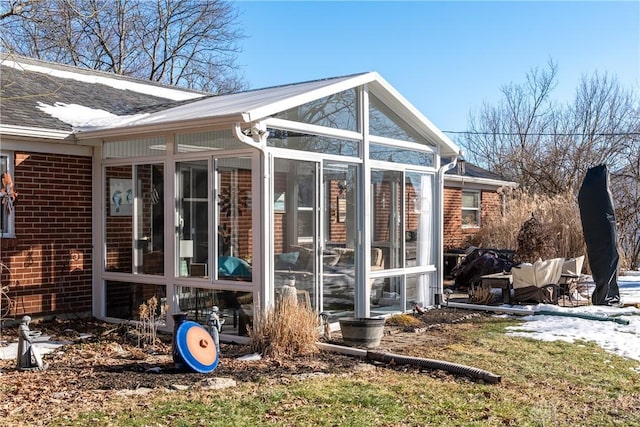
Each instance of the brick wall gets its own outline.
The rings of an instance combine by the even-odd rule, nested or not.
[[[17,317],[27,314],[34,316],[49,314],[90,312],[91,308],[92,288],[91,283],[92,214],[91,210],[92,188],[92,158],[68,155],[23,153],[17,152],[15,156],[14,183],[19,196],[15,209],[15,223],[16,239],[3,238],[0,259],[11,271],[10,278],[6,273],[2,277],[2,284],[10,286],[9,294],[15,305],[12,316]]]
[[[236,205],[236,209],[233,214],[227,217],[226,213],[222,213],[219,218],[220,226],[227,230],[233,230],[235,234],[232,244],[236,251],[233,255],[246,260],[251,258],[253,248],[252,239],[252,220],[250,204],[249,200],[252,189],[251,170],[237,170],[233,171],[223,171],[220,175],[221,194],[227,195],[231,200],[226,203],[230,204],[232,200]]]
[[[456,248],[462,246],[463,241],[462,224],[462,191],[458,188],[444,188],[444,225],[443,223],[444,244],[445,250],[449,248]]]
[[[458,188],[444,188],[444,249],[465,247],[467,238],[476,234],[481,229],[476,227],[463,228],[461,215],[462,211],[462,189]],[[500,195],[494,191],[481,191],[481,223],[485,223],[490,218],[494,218],[501,215],[501,202]]]

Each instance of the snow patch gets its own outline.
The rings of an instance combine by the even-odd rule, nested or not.
[[[629,321],[629,325],[623,325],[612,321],[590,320],[580,318],[548,315],[533,315],[522,317],[526,322],[520,326],[509,327],[507,335],[547,341],[561,341],[572,343],[579,341],[594,342],[607,351],[628,358],[640,361],[640,310],[635,307],[618,308],[605,306],[560,307],[556,306],[540,305],[539,309],[569,313],[578,313],[606,317],[615,317]]]
[[[38,101],[37,108],[57,119],[72,126],[76,131],[89,130],[98,127],[119,126],[146,117],[149,113],[124,116],[119,116],[104,110],[91,108],[76,104],[69,104],[57,102],[53,105],[49,105]]]
[[[163,87],[122,78],[115,78],[104,75],[88,74],[62,70],[36,65],[17,62],[7,59],[1,64],[17,69],[46,74],[54,77],[74,80],[94,84],[102,84],[120,90],[126,90],[176,101],[188,100],[202,97],[205,95],[173,88]]]

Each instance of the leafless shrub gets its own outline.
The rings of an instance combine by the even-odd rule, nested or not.
[[[319,334],[320,319],[316,312],[305,304],[299,302],[294,298],[281,298],[276,301],[275,305],[266,311],[256,315],[252,326],[248,328],[252,351],[260,353],[267,357],[288,357],[296,355],[311,354],[318,352],[316,344]]]
[[[473,293],[471,299],[472,303],[477,304],[488,305],[492,303],[493,297],[490,288],[481,287],[477,287]]]
[[[158,316],[156,315],[158,308],[158,299],[154,296],[139,306],[139,320],[136,325],[137,345],[139,348],[143,348],[147,346],[154,346],[157,340],[157,330],[158,324],[163,314],[166,310],[163,308]]]
[[[522,262],[528,262],[532,263],[539,259],[547,259],[555,257],[555,249],[552,243],[551,229],[548,225],[541,222],[533,215],[528,220],[523,223],[518,233],[517,240],[516,258]]]
[[[534,215],[537,220],[547,226],[549,235],[548,239],[554,256],[572,257],[586,254],[586,248],[582,231],[579,209],[576,196],[569,192],[551,196],[547,195],[531,194],[521,189],[500,190],[505,197],[504,211],[502,216],[486,222],[478,233],[469,240],[469,244],[480,247],[491,248],[518,249],[518,234],[522,225]]]

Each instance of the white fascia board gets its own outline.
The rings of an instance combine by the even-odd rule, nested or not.
[[[44,141],[41,139],[28,139],[23,137],[19,138],[8,138],[3,135],[0,144],[0,150],[24,152],[69,155],[91,157],[93,154],[93,147],[88,145],[79,145],[74,142],[55,140]]]
[[[57,130],[44,128],[26,127],[2,124],[0,127],[0,135],[5,136],[21,137],[43,139],[51,139],[60,140],[73,139],[73,132],[69,131]]]
[[[277,113],[321,98],[369,83],[379,77],[377,73],[373,72],[369,72],[364,74],[358,75],[329,84],[325,86],[283,99],[251,110],[247,112],[250,121],[257,121],[265,118]]]
[[[445,157],[460,154],[460,148],[443,133],[427,118],[394,88],[379,75],[372,84],[374,94],[384,102],[391,106],[394,110],[403,109],[407,114],[399,114],[408,124],[422,131],[441,145],[440,154]]]
[[[135,126],[111,128],[106,128],[94,130],[78,132],[75,135],[78,140],[91,139],[98,139],[136,135],[150,133],[178,131],[190,129],[214,127],[225,124],[231,125],[238,122],[248,122],[247,114],[234,114],[232,115],[200,118],[188,120],[181,120],[164,122],[159,124],[147,124]]]
[[[444,183],[445,187],[449,187],[462,188],[468,185],[471,189],[486,189],[491,190],[503,187],[510,187],[514,188],[518,186],[516,182],[473,177],[466,177],[458,175],[444,175]]]

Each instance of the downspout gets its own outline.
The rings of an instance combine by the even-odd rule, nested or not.
[[[438,199],[439,215],[437,235],[437,249],[438,255],[436,263],[438,272],[437,274],[438,286],[437,284],[438,291],[434,297],[434,305],[439,306],[442,301],[444,276],[443,272],[444,264],[443,254],[444,250],[444,176],[446,172],[452,169],[457,165],[458,158],[463,154],[461,150],[458,155],[454,156],[451,162],[443,165],[439,168],[437,173],[438,177]]]
[[[259,292],[260,297],[258,301],[254,301],[254,310],[258,308],[262,309],[267,307],[272,304],[272,295],[274,295],[273,282],[270,278],[272,275],[273,263],[268,260],[264,255],[269,248],[270,244],[270,230],[268,226],[267,216],[271,214],[268,208],[268,194],[270,183],[270,176],[267,172],[268,166],[268,160],[266,151],[267,139],[269,135],[265,125],[259,122],[251,124],[249,133],[244,133],[240,123],[234,123],[232,129],[232,133],[236,139],[245,144],[262,152],[261,171],[262,175],[259,179],[259,186],[262,197],[259,204],[252,198],[252,209],[260,210],[258,216],[261,222],[260,227],[253,227],[255,231],[258,228],[261,230],[260,236],[252,235],[254,242],[260,242],[259,249],[254,245],[254,256],[257,248],[261,255],[258,257],[253,256],[254,263],[259,262],[259,270],[265,276],[263,281],[261,276],[257,281],[254,273],[254,284],[258,281],[260,287]],[[255,214],[254,210],[251,214]]]

